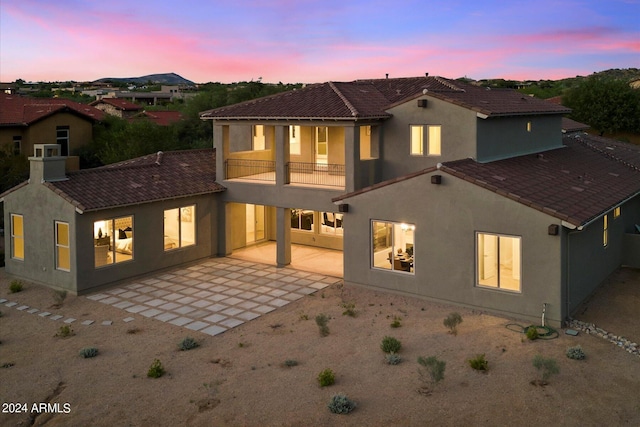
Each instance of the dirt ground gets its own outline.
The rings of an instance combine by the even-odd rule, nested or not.
[[[561,331],[557,339],[529,341],[511,325],[517,321],[457,307],[435,304],[423,300],[335,285],[214,337],[136,315],[131,323],[122,322],[130,313],[82,297],[68,296],[61,307],[55,309],[52,290],[26,282],[24,291],[10,295],[4,269],[0,269],[0,297],[79,320],[71,325],[75,335],[65,338],[55,337],[63,323],[0,305],[0,394],[2,402],[1,426],[378,426],[387,425],[410,426],[549,426],[640,426],[640,359],[597,337],[581,334],[573,338]],[[600,327],[640,341],[640,270],[622,270],[583,307],[578,319],[596,322]],[[445,377],[428,396],[418,391],[424,386],[418,371],[417,356],[436,356],[446,362]],[[531,362],[536,354],[555,359],[560,369],[543,387],[534,383],[541,376]],[[402,342],[400,365],[388,365],[379,346],[384,336],[393,336]],[[332,395],[342,391],[358,405],[349,415],[335,415],[326,407]],[[455,310],[464,318],[455,337],[443,325],[443,319]],[[485,353],[489,368],[485,374],[471,369],[466,360]],[[336,384],[320,388],[316,376],[327,367],[335,372]],[[154,359],[160,359],[167,373],[159,379],[147,378],[147,372]],[[328,336],[322,337],[314,320],[321,312],[331,317]],[[581,344],[587,356],[582,362],[566,358],[566,348]],[[33,403],[58,403],[61,414],[33,411]],[[178,343],[188,335],[198,340],[200,347],[189,351],[178,351]],[[99,348],[98,357],[86,359],[79,356],[80,349],[92,346]],[[9,413],[9,403],[27,404],[27,413]],[[357,317],[343,315],[345,303],[354,303]],[[94,325],[80,325],[83,319],[96,319]],[[402,324],[397,329],[390,326],[396,317]],[[102,326],[102,320],[114,320],[113,326]],[[285,367],[286,360],[297,361],[297,366]]]

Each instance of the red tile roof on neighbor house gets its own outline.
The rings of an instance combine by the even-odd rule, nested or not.
[[[89,120],[97,121],[102,120],[104,116],[104,112],[91,106],[60,98],[32,98],[15,95],[0,93],[0,126],[27,126],[53,114],[60,112],[68,112],[82,116]]]
[[[222,192],[226,188],[215,182],[215,149],[197,149],[193,150],[173,151],[153,154],[97,168],[66,173],[69,180],[43,183],[47,187],[84,212],[190,196]]]
[[[385,119],[391,117],[388,110],[395,105],[425,95],[440,99],[475,111],[488,117],[499,116],[537,114],[564,114],[570,112],[568,108],[526,95],[513,90],[489,89],[443,78],[442,77],[424,77],[359,80],[351,82],[332,82],[310,85],[304,88],[265,97],[207,111],[201,113],[202,119],[231,120],[359,120]]]
[[[102,104],[107,104],[112,106],[119,110],[126,111],[138,111],[142,109],[142,106],[129,101],[125,99],[113,98],[104,98],[92,102],[88,105],[94,106]]]
[[[620,142],[585,134],[571,134],[563,138],[564,147],[540,153],[481,164],[469,159],[446,162],[440,167],[442,171],[492,191],[572,224],[577,227],[586,225],[630,198],[640,196],[640,146]]]
[[[182,113],[178,111],[144,111],[137,114],[128,120],[132,121],[146,118],[161,126],[167,126],[171,124],[179,121],[183,119]]]

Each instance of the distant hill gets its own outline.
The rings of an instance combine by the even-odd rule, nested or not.
[[[154,84],[177,85],[195,86],[195,83],[180,76],[180,75],[173,73],[166,73],[162,74],[155,74],[138,77],[118,78],[114,77],[102,78],[93,82],[101,83],[114,82],[131,83],[137,85],[142,85],[146,84],[150,81]]]

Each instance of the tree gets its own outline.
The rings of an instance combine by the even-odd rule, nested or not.
[[[636,133],[640,132],[640,90],[632,88],[625,80],[606,78],[598,76],[591,76],[583,81],[580,85],[568,91],[563,97],[563,104],[573,109],[572,118],[578,121],[588,124],[599,132],[601,136],[605,133],[615,133],[621,131],[627,131]]]

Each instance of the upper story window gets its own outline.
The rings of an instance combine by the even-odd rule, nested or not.
[[[430,156],[441,156],[441,125],[411,125],[410,130],[411,135],[410,154],[417,156],[427,155]]]
[[[11,258],[20,260],[24,260],[24,237],[23,216],[18,214],[11,214]]]
[[[530,121],[528,121],[526,125],[526,128],[527,132],[531,132],[532,130],[532,122]]]
[[[69,223],[56,221],[55,224],[55,239],[56,255],[55,259],[56,263],[56,269],[66,271],[70,271],[70,250],[69,227]]]
[[[69,147],[70,133],[69,126],[57,126],[56,131],[56,144],[60,144],[61,149],[60,156],[69,156]]]
[[[621,214],[621,207],[619,206],[615,208],[614,207],[613,215],[614,219],[619,217]]]
[[[377,139],[372,137],[372,126],[368,125],[369,126],[360,126],[360,158],[361,160],[378,158],[378,148]]]
[[[476,233],[477,260],[476,267],[476,274],[478,286],[488,287],[519,292],[521,291],[521,238],[516,236],[509,236],[486,233]]]
[[[265,150],[266,148],[266,142],[264,126],[262,125],[253,125],[253,131],[252,148],[254,151]]]
[[[290,154],[293,155],[301,155],[301,141],[300,136],[301,126],[289,126],[289,132]]]

